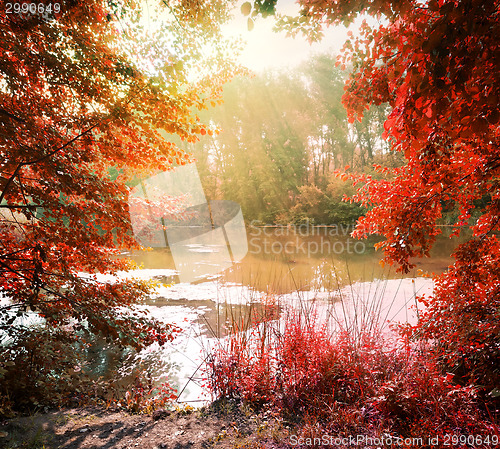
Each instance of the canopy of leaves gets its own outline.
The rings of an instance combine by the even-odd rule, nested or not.
[[[0,18],[0,294],[9,301],[0,307],[0,331],[13,338],[23,322],[18,319],[30,309],[53,326],[74,325],[74,329],[84,326],[96,333],[138,347],[156,341],[162,343],[171,337],[170,328],[127,309],[147,294],[148,285],[138,282],[99,283],[94,277],[81,273],[110,272],[129,268],[128,262],[114,258],[120,248],[137,247],[130,230],[127,201],[128,182],[135,178],[191,161],[191,156],[172,143],[169,136],[174,134],[187,141],[196,141],[198,135],[212,132],[195,113],[220,101],[220,87],[234,72],[232,61],[221,58],[231,47],[220,38],[220,23],[227,18],[229,2],[215,0],[210,2],[149,2],[147,6],[135,1],[69,0],[59,2],[60,10],[44,14],[1,12]]]

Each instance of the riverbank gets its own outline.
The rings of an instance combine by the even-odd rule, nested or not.
[[[133,448],[148,449],[166,448],[173,449],[195,449],[249,447],[260,447],[268,440],[267,447],[277,447],[270,436],[284,426],[279,421],[264,413],[256,414],[250,409],[226,401],[213,404],[209,407],[195,410],[189,408],[172,411],[158,411],[152,415],[132,415],[122,411],[97,408],[82,408],[64,409],[47,413],[9,419],[0,424],[0,446],[9,449],[93,449],[102,448],[125,449]]]
[[[339,407],[331,411],[331,420],[320,422],[312,415],[294,416],[286,420],[279,414],[270,410],[255,412],[248,406],[233,400],[219,400],[202,409],[178,409],[174,411],[159,410],[151,415],[134,415],[121,411],[92,407],[65,409],[30,416],[13,418],[0,423],[0,447],[7,449],[210,449],[285,449],[318,447],[372,449],[386,447],[414,449],[434,449],[476,447],[497,447],[500,441],[497,424],[485,421],[477,421],[473,427],[429,426],[415,433],[408,429],[404,432],[395,431],[395,427],[404,427],[404,420],[381,423],[365,405],[360,409]],[[466,410],[456,409],[457,417]]]

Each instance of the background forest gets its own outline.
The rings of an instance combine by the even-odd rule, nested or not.
[[[206,111],[202,119],[220,127],[222,131],[219,135],[204,136],[195,144],[185,144],[184,149],[194,154],[207,198],[232,200],[240,204],[247,222],[256,220],[268,224],[300,223],[309,220],[310,224],[353,223],[365,210],[360,206],[342,201],[344,195],[351,196],[354,192],[351,183],[344,182],[337,176],[345,167],[358,172],[373,173],[373,164],[380,163],[394,167],[402,164],[402,155],[389,151],[388,143],[380,138],[387,112],[386,105],[373,106],[364,116],[361,122],[349,123],[342,99],[347,73],[335,67],[336,56],[322,53],[314,57],[294,70],[270,71],[250,77],[237,77],[224,87],[223,104],[214,110]]]

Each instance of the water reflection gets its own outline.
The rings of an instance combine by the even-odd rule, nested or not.
[[[354,282],[368,282],[378,279],[395,279],[400,277],[395,268],[385,267],[379,263],[382,256],[381,251],[375,251],[374,245],[379,239],[373,237],[363,241],[363,246],[355,246],[357,241],[345,235],[330,235],[328,228],[320,228],[309,235],[299,229],[274,228],[248,232],[248,254],[241,262],[222,272],[219,278],[221,282],[242,285],[259,291],[280,294],[308,290],[327,291],[336,290]],[[453,261],[450,255],[459,242],[457,238],[450,239],[441,235],[432,249],[430,258],[418,259],[413,260],[416,266],[407,276],[416,277],[428,274],[443,272]],[[156,269],[175,269],[173,258],[168,248],[155,248],[150,251],[133,253],[131,257],[145,268]],[[173,277],[165,282],[178,282],[178,278]]]
[[[188,308],[195,311],[198,317],[191,321],[196,326],[197,332],[197,336],[203,336],[215,338],[222,338],[226,336],[231,332],[243,329],[247,329],[253,325],[278,318],[282,310],[279,305],[272,303],[251,302],[244,304],[234,304],[226,302],[220,302],[210,299],[205,300],[173,299],[158,297],[158,298],[147,302],[147,305],[158,307],[175,307]]]

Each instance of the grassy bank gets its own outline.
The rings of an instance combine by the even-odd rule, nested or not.
[[[417,341],[382,332],[377,313],[364,314],[362,310],[335,322],[313,308],[302,303],[296,308],[287,308],[280,321],[256,320],[252,326],[242,319],[242,327],[235,325],[234,332],[208,354],[207,375],[208,386],[217,400],[237,400],[257,410],[265,410],[292,426],[294,432],[281,434],[281,443],[289,446],[378,447],[490,447],[500,443],[498,423],[499,412],[495,407],[495,400],[484,396],[480,386],[462,382],[457,376],[444,370],[431,342]]]

